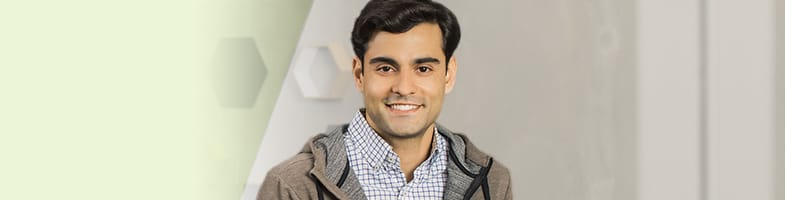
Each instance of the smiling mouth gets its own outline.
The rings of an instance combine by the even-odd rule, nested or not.
[[[404,112],[404,113],[408,112],[412,112],[416,110],[422,106],[423,105],[409,104],[386,104],[387,108],[394,112]]]

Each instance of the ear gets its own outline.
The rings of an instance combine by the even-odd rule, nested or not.
[[[362,65],[364,64],[362,62],[356,55],[353,59],[352,66],[353,64],[352,71],[356,87],[361,93],[363,90],[363,77],[364,77],[363,73],[363,69]]]
[[[449,93],[453,90],[455,83],[456,74],[458,66],[457,62],[454,55],[450,58],[447,68],[446,78],[445,87],[445,94]]]

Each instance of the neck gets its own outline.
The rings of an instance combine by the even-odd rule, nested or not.
[[[418,136],[409,138],[404,138],[382,137],[386,142],[392,146],[394,152],[396,152],[401,159],[418,158],[422,157],[421,162],[425,160],[430,152],[434,134],[433,124],[424,133]]]
[[[392,148],[395,153],[399,156],[401,163],[401,168],[406,176],[408,182],[413,178],[413,173],[417,166],[427,159],[431,152],[434,133],[433,123],[424,133],[418,136],[409,138],[400,138],[382,137]]]

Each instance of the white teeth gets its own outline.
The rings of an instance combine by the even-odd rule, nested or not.
[[[407,111],[412,110],[413,110],[419,107],[420,106],[414,105],[408,105],[394,104],[389,106],[395,110]]]

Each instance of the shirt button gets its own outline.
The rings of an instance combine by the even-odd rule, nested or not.
[[[394,161],[395,160],[391,157],[388,157],[387,160],[389,163],[393,163]]]

